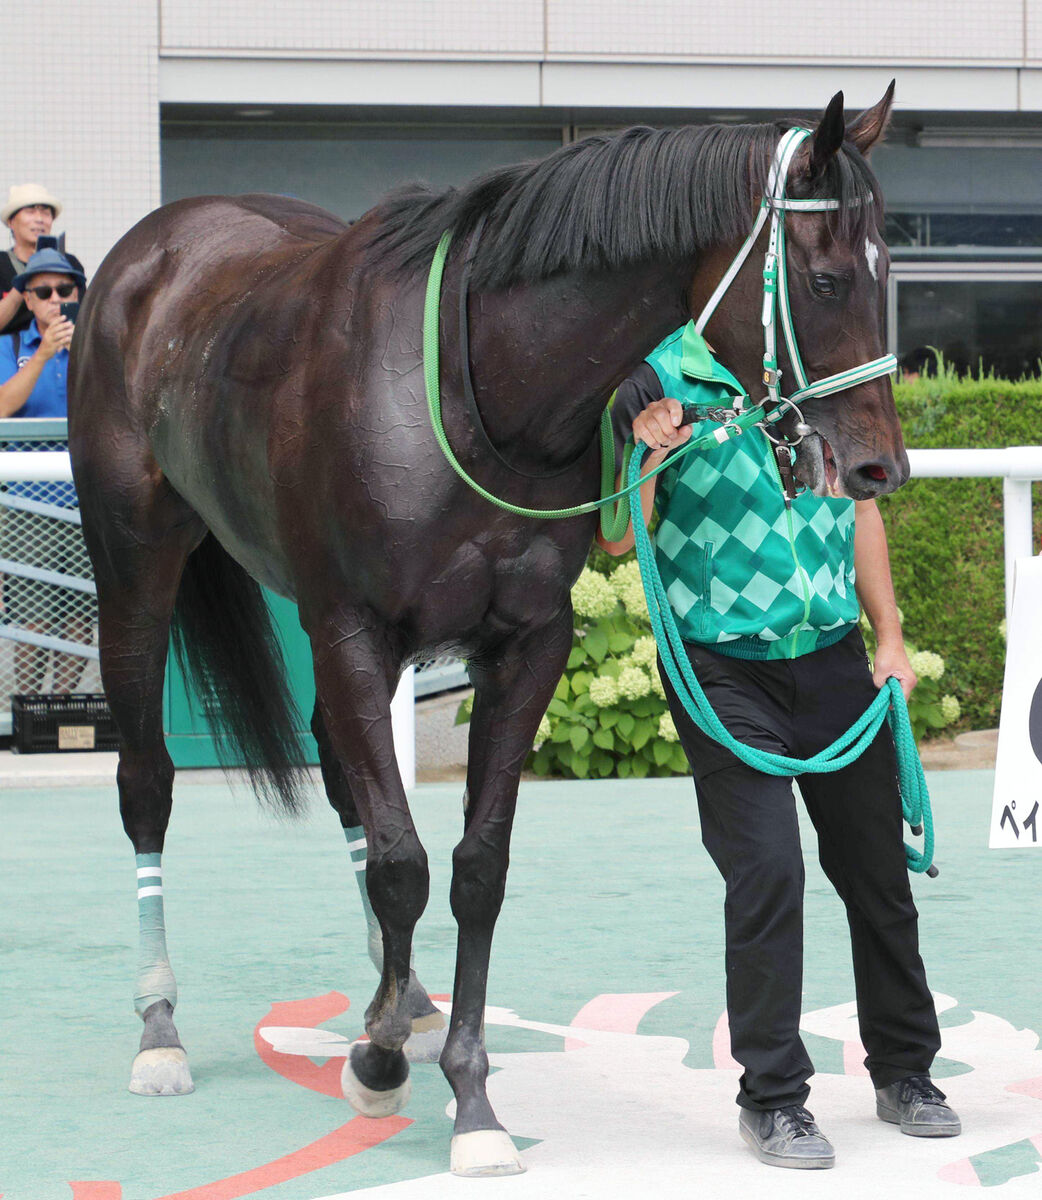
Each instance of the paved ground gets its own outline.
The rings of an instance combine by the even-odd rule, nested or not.
[[[296,1200],[367,1195],[393,1200],[595,1197],[599,1200],[691,1195],[720,1200],[739,1194],[876,1200],[881,1195],[958,1200],[961,1184],[992,1187],[997,1200],[1037,1199],[1042,1156],[1041,943],[1035,935],[1042,855],[986,850],[991,771],[934,771],[929,779],[938,818],[939,879],[912,880],[922,918],[922,947],[943,1016],[944,1044],[935,1074],[962,1113],[967,1132],[956,1141],[922,1143],[878,1122],[859,1060],[845,920],[815,861],[807,826],[807,941],[803,1031],[817,1069],[811,1107],[838,1147],[838,1166],[830,1175],[772,1171],[754,1161],[737,1137],[734,1069],[723,1025],[722,884],[701,848],[687,780],[523,783],[505,908],[496,936],[485,1025],[493,1064],[491,1099],[524,1153],[526,1176],[466,1182],[447,1175],[451,1093],[436,1066],[415,1068],[412,1099],[400,1116],[376,1123],[352,1116],[339,1091],[339,1062],[375,985],[343,842],[321,802],[307,821],[292,825],[265,817],[242,790],[181,774],[164,862],[170,947],[180,989],[178,1020],[198,1088],[189,1098],[147,1100],[124,1091],[138,1026],[129,1002],[135,958],[134,871],[108,779],[89,787],[3,789],[0,873],[3,950],[0,1190],[5,1200],[70,1200],[108,1200]],[[446,899],[451,848],[460,831],[459,784],[418,786],[411,802],[432,870],[431,900],[416,938],[417,970],[441,1004],[452,987],[454,930]]]

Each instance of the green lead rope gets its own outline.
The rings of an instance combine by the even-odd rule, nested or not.
[[[910,871],[936,873],[932,865],[934,838],[928,791],[900,685],[893,677],[858,721],[833,744],[806,761],[773,754],[737,742],[715,714],[691,667],[654,560],[649,534],[642,519],[633,521],[636,552],[656,642],[670,682],[697,727],[733,752],[742,762],[767,774],[780,776],[836,771],[856,760],[876,736],[885,719],[889,721],[896,745],[903,814],[916,833],[921,826],[924,840],[922,854],[906,844],[906,858]],[[567,519],[600,510],[601,532],[606,542],[620,541],[630,523],[630,496],[645,482],[689,452],[715,447],[767,419],[762,406],[752,406],[713,432],[691,439],[654,469],[641,476],[640,466],[647,447],[626,443],[621,474],[627,486],[614,493],[616,455],[610,412],[606,407],[600,425],[601,467],[601,499],[562,509],[534,509],[513,505],[493,495],[469,476],[454,454],[445,433],[441,415],[440,380],[439,311],[442,278],[451,236],[447,230],[440,239],[429,273],[425,300],[423,338],[424,378],[430,418],[439,447],[457,475],[488,502],[513,514],[536,519]]]
[[[764,751],[737,741],[724,726],[709,703],[690,664],[655,562],[650,536],[642,520],[633,521],[636,555],[648,604],[652,628],[667,676],[686,711],[700,730],[731,751],[745,764],[768,775],[784,776],[837,771],[855,761],[874,740],[884,721],[888,721],[895,741],[903,815],[914,831],[923,830],[923,852],[905,844],[906,861],[911,872],[931,871],[934,846],[933,822],[927,786],[912,732],[905,699],[898,679],[891,677],[864,714],[836,741],[809,759],[797,759]],[[640,463],[646,448],[638,444],[630,457],[628,468],[631,485],[640,483]]]

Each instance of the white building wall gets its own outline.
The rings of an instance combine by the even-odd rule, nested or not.
[[[722,58],[734,61],[848,62],[1019,63],[1042,52],[1042,0],[992,0],[987,4],[965,0],[915,0],[899,5],[890,0],[799,0],[770,5],[758,0],[732,0],[726,7],[703,0],[409,0],[297,0],[293,3],[257,3],[253,0],[163,0],[161,41],[164,51],[357,53],[364,54],[517,56],[705,61]]]
[[[279,51],[343,51],[413,55],[463,53],[494,56],[519,54],[540,56],[543,49],[543,0],[382,0],[295,0],[291,3],[252,3],[248,0],[223,0],[217,4],[202,0],[162,0],[162,43],[164,50]]]
[[[10,185],[38,181],[66,205],[54,231],[66,230],[68,247],[92,273],[113,243],[133,224],[158,204],[160,193],[159,128],[159,74],[157,0],[38,0],[17,16],[5,7],[4,42],[7,78],[0,132],[0,195],[5,201]]]
[[[59,226],[91,272],[117,237],[160,201],[159,102],[232,105],[491,106],[567,111],[567,120],[582,125],[584,108],[639,108],[792,112],[820,108],[836,88],[844,88],[850,109],[874,102],[896,74],[898,111],[996,113],[1042,113],[1042,0],[912,0],[789,0],[781,5],[735,0],[724,6],[697,0],[227,0],[36,0],[29,18],[5,22],[7,59],[19,84],[8,87],[0,130],[0,198],[12,183],[43,182],[67,204]],[[42,88],[33,90],[33,64],[45,47]]]

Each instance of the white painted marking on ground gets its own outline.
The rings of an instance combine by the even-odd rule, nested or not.
[[[968,1022],[943,1029],[942,1056],[972,1066],[971,1072],[939,1081],[963,1121],[964,1135],[951,1139],[913,1139],[875,1118],[872,1084],[865,1077],[822,1073],[813,1078],[809,1107],[837,1149],[837,1166],[808,1181],[804,1172],[779,1171],[757,1162],[738,1138],[734,1072],[684,1067],[688,1044],[683,1038],[613,1033],[525,1020],[505,1008],[488,1008],[485,1025],[504,1025],[583,1040],[586,1047],[565,1052],[492,1053],[488,1091],[498,1116],[514,1137],[540,1140],[522,1154],[528,1173],[496,1184],[518,1200],[560,1195],[601,1200],[631,1200],[635,1195],[688,1195],[694,1177],[703,1196],[754,1195],[768,1189],[773,1200],[806,1200],[808,1189],[830,1196],[840,1187],[846,1200],[877,1200],[880,1195],[915,1195],[918,1200],[956,1200],[960,1193],[940,1175],[971,1157],[1040,1135],[1042,1104],[1031,1095],[1008,1091],[1010,1084],[1042,1076],[1039,1035],[979,1011]],[[460,1200],[462,1184],[448,1173],[329,1196],[322,1200]],[[852,1003],[807,1014],[804,1027],[848,1039],[856,1027]],[[994,1187],[994,1200],[1039,1200],[1037,1171]],[[954,1006],[950,997],[936,996],[939,1011]]]

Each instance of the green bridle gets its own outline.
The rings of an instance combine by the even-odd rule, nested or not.
[[[878,377],[891,374],[896,368],[896,356],[889,354],[809,384],[799,349],[790,306],[784,216],[785,211],[807,212],[835,210],[840,207],[839,199],[790,199],[785,196],[788,172],[798,147],[812,134],[810,130],[794,128],[784,134],[776,150],[768,178],[768,183],[754,226],[695,322],[696,331],[703,333],[716,308],[739,272],[768,220],[770,227],[763,272],[763,302],[761,320],[764,330],[763,380],[768,394],[761,403],[772,406],[766,422],[774,423],[793,408],[802,421],[798,403],[808,399],[832,395]],[[779,322],[798,389],[787,397],[781,395],[777,350],[777,329]]]

